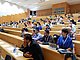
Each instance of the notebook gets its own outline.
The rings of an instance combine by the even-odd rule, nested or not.
[[[58,52],[61,54],[72,54],[72,52],[65,49],[58,49]]]

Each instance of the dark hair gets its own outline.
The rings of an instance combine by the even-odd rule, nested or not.
[[[48,26],[49,28],[49,25],[45,25]]]
[[[27,27],[26,23],[24,23],[24,26]]]
[[[35,32],[35,29],[33,29],[33,32]]]
[[[28,34],[24,34],[24,39],[31,41],[32,41],[32,35]]]
[[[80,16],[77,17],[80,18]]]
[[[36,24],[35,24],[36,26],[38,25]]]
[[[68,33],[68,29],[64,28],[63,30],[62,28],[62,32],[69,34]]]
[[[41,25],[40,22],[37,22],[37,24]]]
[[[45,32],[49,34],[49,30],[45,30]]]
[[[39,30],[38,26],[35,30],[39,31]]]

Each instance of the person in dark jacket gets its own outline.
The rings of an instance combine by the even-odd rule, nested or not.
[[[44,30],[49,30],[50,32],[51,28],[48,26],[50,25],[46,25],[46,29]]]
[[[44,60],[43,54],[40,46],[33,40],[32,41],[32,36],[29,34],[25,34],[24,37],[24,42],[20,49],[23,53],[23,56],[27,58],[31,58],[31,57],[35,60]]]
[[[51,35],[49,35],[49,30],[45,30],[44,35],[45,36],[43,36],[41,41],[36,41],[39,43],[45,45],[49,45],[49,43],[53,43],[53,39]]]
[[[24,33],[27,32],[28,32],[27,25],[25,24],[24,23],[25,27],[23,28],[22,29],[21,37],[24,37]]]

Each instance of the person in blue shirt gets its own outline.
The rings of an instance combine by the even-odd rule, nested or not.
[[[73,50],[73,46],[72,39],[71,39],[69,35],[68,37],[68,29],[64,28],[63,30],[62,28],[62,35],[59,37],[57,42],[58,48],[65,49],[69,51],[72,51]],[[67,54],[65,56],[65,60],[67,60],[68,57],[71,57],[72,59],[73,60],[74,60],[74,57],[73,56],[75,55]]]
[[[49,30],[50,32],[51,28],[48,26],[50,25],[46,25],[46,29],[44,30]]]
[[[58,39],[57,43],[59,47],[60,48],[70,50],[74,49],[73,48],[73,44],[71,39],[69,35],[68,37],[68,29],[64,28],[63,30],[62,28],[62,34]]]
[[[42,26],[41,26],[40,22],[37,22],[38,28],[40,30],[42,30]]]
[[[42,39],[42,35],[39,33],[39,29],[37,27],[34,32],[35,33],[33,37],[32,35],[32,40],[33,38],[36,42],[37,41]]]

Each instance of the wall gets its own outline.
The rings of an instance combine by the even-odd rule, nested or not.
[[[0,17],[0,23],[13,21],[18,21],[22,19],[24,19],[28,16],[27,13],[27,12],[23,13],[13,15],[9,15]]]
[[[41,10],[36,11],[37,16],[45,16],[52,15],[52,8],[49,9]]]
[[[69,13],[69,4],[66,2],[61,2],[63,3],[53,4],[52,7],[52,11],[53,13],[51,14],[54,14],[54,9],[59,8],[64,8],[64,13]]]
[[[72,13],[76,13],[80,12],[80,4],[73,4],[75,5],[70,5],[70,12]]]

